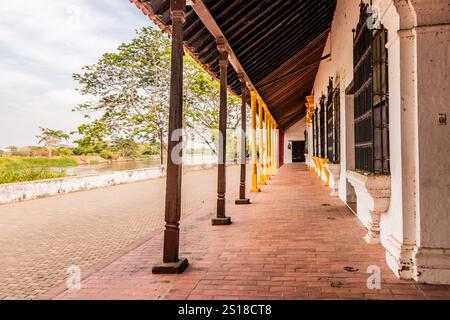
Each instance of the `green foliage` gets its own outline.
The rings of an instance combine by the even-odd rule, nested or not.
[[[73,153],[72,149],[64,147],[61,147],[57,149],[56,152],[59,156],[68,157],[73,155]]]
[[[0,170],[0,184],[6,184],[8,183],[23,182],[39,180],[66,177],[65,171],[53,172],[48,169],[44,168],[28,168],[24,169],[16,170],[10,169]]]
[[[79,93],[95,98],[95,100],[78,106],[75,110],[83,112],[89,118],[92,113],[101,113],[101,117],[97,121],[102,123],[105,127],[104,138],[108,137],[112,140],[120,138],[131,139],[138,141],[146,141],[153,138],[158,139],[161,124],[167,123],[167,104],[169,92],[170,75],[167,71],[170,66],[170,44],[167,38],[160,32],[151,28],[144,28],[137,32],[137,37],[128,44],[123,44],[113,53],[106,53],[96,64],[83,67],[83,74],[74,74],[73,78],[80,84]]]
[[[63,130],[53,130],[48,128],[44,128],[40,127],[41,132],[42,133],[36,137],[39,139],[39,143],[43,143],[48,146],[50,144],[56,144],[60,142],[58,141],[65,140],[66,140],[70,138],[70,136],[62,131]]]
[[[54,171],[50,170],[49,168],[63,168],[77,165],[76,160],[69,158],[54,158],[52,159],[46,158],[14,157],[9,158],[0,158],[0,184],[19,182],[32,181],[36,180],[57,178],[67,176],[64,170]]]
[[[108,147],[105,137],[109,135],[110,132],[108,128],[103,122],[99,120],[95,120],[90,124],[84,124],[79,127],[77,133],[82,137],[74,142],[76,142],[78,146],[72,150],[75,155],[82,155],[99,154]]]
[[[117,153],[104,149],[106,150],[102,150],[99,155],[100,155],[100,157],[106,160],[115,160],[119,158],[119,155]]]
[[[88,120],[95,114],[96,120],[79,128],[78,133],[82,138],[77,141],[78,146],[74,153],[79,154],[99,153],[108,148],[104,141],[116,141],[121,139],[155,145],[164,145],[159,132],[164,128],[163,137],[167,135],[167,131],[170,85],[170,57],[171,47],[169,39],[158,30],[148,27],[138,30],[135,39],[127,44],[123,44],[114,52],[104,54],[96,64],[84,67],[82,73],[73,75],[74,80],[80,84],[78,92],[89,97],[89,101],[78,106],[73,110],[82,112]],[[215,152],[216,135],[212,132],[218,129],[219,115],[219,84],[192,58],[186,55],[184,73],[184,124],[198,136]],[[229,128],[235,129],[240,121],[240,99],[230,94],[228,112]],[[118,152],[122,155],[135,152],[127,147]]]
[[[160,146],[154,145],[147,145],[142,152],[142,155],[147,156],[152,156],[159,155],[160,153]]]
[[[44,128],[40,127],[41,132],[42,133],[36,137],[39,139],[39,144],[44,144],[48,149],[48,156],[52,158],[52,148],[53,148],[59,144],[63,140],[68,140],[71,136],[67,134],[60,130],[53,130],[48,128]]]
[[[113,142],[113,150],[114,150],[119,153],[120,157],[131,158],[137,158],[139,155],[139,145],[131,139],[119,138]]]
[[[0,170],[7,169],[13,169],[36,168],[51,168],[49,167],[58,168],[63,168],[77,165],[76,159],[70,158],[52,158],[52,159],[40,157],[11,157],[7,158],[0,158]]]

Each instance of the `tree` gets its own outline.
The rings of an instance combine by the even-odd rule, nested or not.
[[[44,128],[40,127],[41,133],[40,135],[36,136],[39,140],[39,144],[43,144],[47,147],[48,151],[48,156],[52,158],[52,149],[60,144],[62,140],[66,140],[70,138],[70,136],[62,131],[63,130],[53,130],[48,128]]]
[[[97,121],[102,122],[113,140],[121,138],[145,141],[154,138],[159,139],[160,123],[168,123],[168,113],[167,102],[169,97],[170,69],[170,44],[167,38],[157,31],[151,28],[144,28],[137,32],[137,37],[128,44],[121,44],[116,52],[104,54],[96,64],[83,67],[83,74],[74,74],[73,78],[81,85],[79,92],[96,100],[79,105],[75,110],[83,112],[89,119],[91,114],[100,112],[102,116]]]
[[[218,139],[219,111],[219,94],[220,86],[218,82],[213,80],[210,75],[205,72],[198,63],[194,61],[191,57],[185,57],[185,81],[184,102],[185,106],[184,111],[185,125],[196,133],[215,155],[217,151],[216,143]],[[228,129],[235,130],[240,122],[240,108],[241,100],[232,94],[228,94]]]
[[[80,85],[78,92],[89,97],[91,101],[81,104],[73,110],[83,112],[88,120],[95,114],[96,120],[91,124],[83,125],[78,130],[87,140],[78,142],[82,144],[88,143],[92,137],[92,133],[96,133],[98,142],[98,133],[103,134],[102,140],[116,141],[122,139],[151,144],[157,142],[165,149],[164,138],[167,134],[170,87],[170,53],[171,47],[169,39],[159,31],[146,27],[137,32],[137,37],[129,43],[120,45],[116,52],[104,54],[96,64],[83,67],[83,72],[72,76]],[[212,151],[216,153],[216,146],[219,111],[219,84],[210,77],[199,65],[196,61],[189,56],[185,56],[184,124],[194,131]],[[229,95],[229,114],[230,128],[235,129],[240,120],[240,101],[237,97]],[[102,131],[94,132],[102,126]],[[165,129],[161,135],[161,127]]]
[[[8,149],[10,153],[13,153],[18,151],[18,148],[15,146],[10,146],[6,147],[7,151]]]
[[[72,134],[77,134],[81,137],[76,140],[77,146],[74,150],[75,155],[99,154],[109,146],[106,140],[105,142],[105,137],[109,136],[110,132],[109,127],[106,126],[103,121],[99,120],[94,120],[92,123],[79,126],[77,132],[72,132]]]
[[[138,156],[139,146],[137,143],[132,140],[123,138],[119,138],[114,141],[113,142],[113,148],[119,152],[119,156],[129,158],[134,158]]]

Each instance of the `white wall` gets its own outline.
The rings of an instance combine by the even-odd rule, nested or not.
[[[413,277],[417,280],[435,283],[450,283],[450,219],[448,214],[450,205],[450,177],[448,173],[450,153],[450,125],[438,126],[438,113],[445,113],[450,116],[448,73],[450,69],[450,21],[449,0],[417,0],[413,3],[388,0],[374,0],[374,4],[380,8],[381,22],[388,29],[389,79],[390,105],[389,109],[390,129],[391,198],[388,212],[381,215],[381,243],[386,249],[389,266],[398,276]],[[359,1],[349,0],[339,0],[332,27],[323,55],[331,54],[331,58],[321,62],[312,92],[317,106],[321,97],[327,90],[329,77],[333,77],[333,86],[340,86],[341,152],[341,175],[339,183],[339,197],[345,202],[351,187],[347,182],[347,170],[352,170],[354,163],[353,140],[349,134],[353,134],[353,108],[350,97],[344,94],[353,77],[353,38],[352,29],[356,27],[359,17]],[[312,128],[308,128],[309,134],[312,138]]]
[[[284,134],[284,163],[287,164],[291,164],[292,162],[292,150],[289,150],[288,146],[290,141],[305,141],[306,120],[307,119],[303,118],[285,131]]]
[[[353,131],[353,123],[345,120],[349,117],[353,118],[353,106],[348,104],[349,100],[345,94],[346,89],[352,81],[353,77],[353,36],[352,29],[354,29],[359,19],[359,3],[352,0],[341,0],[337,2],[337,8],[332,27],[323,55],[324,56],[331,53],[331,58],[321,62],[319,68],[315,81],[313,89],[313,93],[315,100],[315,105],[318,106],[322,95],[326,95],[330,77],[333,77],[333,87],[340,87],[340,116],[341,122],[340,134],[341,148],[341,174],[338,182],[339,188],[339,196],[343,201],[347,201],[347,193],[352,192],[347,189],[352,187],[347,182],[346,170],[353,169],[351,165],[354,160],[354,153],[353,149],[347,147],[346,140],[352,140],[346,134]],[[312,127],[308,133],[312,138]]]

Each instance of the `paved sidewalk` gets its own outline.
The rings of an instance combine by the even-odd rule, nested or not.
[[[385,252],[380,245],[368,245],[362,240],[365,232],[355,217],[339,199],[329,197],[330,190],[322,186],[321,182],[302,165],[285,165],[263,190],[262,194],[252,195],[253,204],[248,206],[236,206],[232,204],[233,194],[228,197],[227,209],[234,223],[230,226],[212,227],[210,221],[216,197],[210,197],[204,207],[182,220],[181,249],[182,255],[188,258],[191,264],[187,271],[180,275],[152,275],[151,268],[161,258],[162,238],[161,231],[141,246],[120,257],[83,280],[81,291],[62,291],[63,287],[49,292],[42,297],[60,299],[450,299],[450,286],[421,285],[411,281],[397,280],[385,264]],[[370,274],[366,273],[369,266],[378,266],[381,271],[381,290],[371,290],[366,286]]]
[[[160,230],[164,221],[164,207],[165,179],[158,179],[149,181],[75,193],[19,203],[0,206],[0,299],[32,299],[67,279],[67,269],[73,265],[79,266],[83,274],[92,266],[118,253],[128,250],[135,243],[149,237],[153,230]],[[183,215],[202,207],[205,201],[211,201],[216,194],[217,169],[188,172],[184,175],[182,207]],[[239,167],[230,167],[228,171],[229,189],[237,189],[239,182]]]

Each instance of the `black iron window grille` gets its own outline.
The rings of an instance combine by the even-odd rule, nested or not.
[[[317,107],[314,111],[313,120],[313,154],[316,158],[318,155],[318,110]]]
[[[321,100],[320,101],[320,107],[319,124],[320,146],[320,150],[319,157],[323,158],[327,158],[326,150],[326,138],[327,140],[326,133],[326,119],[325,100],[325,96],[322,96]]]
[[[340,163],[340,91],[339,87],[336,87],[333,92],[333,153],[332,162],[335,163]]]
[[[309,154],[309,150],[308,135],[308,131],[306,130],[304,131],[305,143],[305,154]]]
[[[389,119],[388,112],[389,104],[388,81],[388,58],[386,46],[387,40],[387,32],[382,25],[379,30],[368,28],[374,24],[366,23],[371,19],[367,4],[361,4],[360,20],[354,34],[354,95],[355,149],[355,162],[356,169],[365,173],[379,173],[386,174],[390,173],[389,154]]]
[[[333,100],[333,78],[329,78],[329,84],[327,89],[326,110],[326,124],[327,146],[327,156],[328,160],[333,161],[334,157],[334,123]]]

